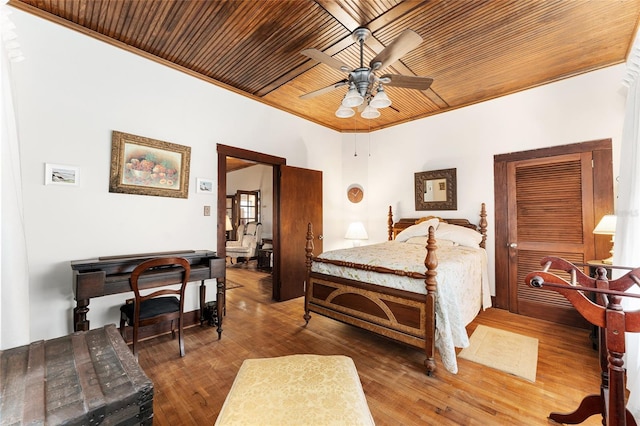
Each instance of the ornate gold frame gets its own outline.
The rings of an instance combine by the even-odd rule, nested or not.
[[[415,173],[415,208],[417,211],[424,210],[457,210],[457,197],[456,168],[446,169],[421,172]],[[445,179],[445,182],[438,182],[440,187],[440,183],[445,183],[445,187],[446,201],[425,201],[424,197],[425,191],[425,185],[429,182],[440,181]]]
[[[188,198],[190,154],[191,148],[189,147],[116,131],[112,131],[111,167],[109,192],[181,198]]]

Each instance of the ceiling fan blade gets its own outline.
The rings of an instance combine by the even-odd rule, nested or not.
[[[306,56],[317,61],[325,64],[331,67],[344,72],[350,72],[352,69],[340,61],[325,53],[317,49],[306,49],[300,52]]]
[[[395,74],[387,74],[380,77],[380,79],[389,79],[389,82],[384,85],[389,86],[402,87],[404,88],[422,90],[426,90],[432,85],[433,79],[428,77],[410,76],[401,75]]]
[[[331,85],[300,96],[299,98],[302,99],[310,99],[323,94],[328,93],[340,87],[348,84],[348,80],[346,79],[341,81],[340,81]]]
[[[406,29],[392,42],[375,57],[371,60],[369,65],[372,70],[383,69],[395,62],[407,53],[415,48],[423,42],[422,37],[412,30]]]

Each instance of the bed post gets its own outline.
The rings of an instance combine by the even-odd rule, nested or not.
[[[427,249],[427,254],[425,260],[425,265],[427,269],[425,282],[427,292],[426,296],[425,335],[425,348],[426,358],[424,363],[426,368],[427,375],[432,376],[436,370],[435,355],[435,330],[436,324],[435,317],[436,295],[437,289],[436,270],[438,263],[436,253],[437,245],[436,247],[435,230],[431,225],[428,232]]]
[[[389,241],[393,240],[393,221],[392,206],[389,206],[388,215],[387,226],[388,224],[388,239]]]
[[[482,240],[479,247],[486,248],[487,230],[487,223],[486,216],[487,216],[485,203],[482,203],[481,206],[480,221],[479,225],[480,229],[480,233],[482,234]]]
[[[311,269],[314,246],[313,241],[314,237],[312,229],[312,224],[308,222],[308,228],[306,238],[305,252],[306,260],[305,262],[306,266],[306,272],[305,295],[305,313],[303,317],[307,325],[311,317],[309,313],[309,307],[308,307],[312,289],[311,290],[310,277]]]

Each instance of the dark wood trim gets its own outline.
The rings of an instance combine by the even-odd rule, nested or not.
[[[507,162],[540,158],[576,153],[581,153],[590,151],[605,150],[611,150],[611,139],[600,139],[602,140],[597,140],[570,144],[537,149],[496,155],[494,157],[494,163],[499,162]]]
[[[225,219],[226,205],[226,176],[227,172],[226,163],[226,158],[231,157],[258,162],[259,163],[273,166],[273,235],[272,239],[274,262],[272,271],[273,283],[273,296],[275,300],[279,300],[280,284],[280,269],[279,265],[280,253],[279,218],[280,192],[279,193],[280,181],[280,166],[286,165],[286,158],[271,155],[221,144],[217,144],[218,162],[218,192],[217,199],[218,205],[217,218],[218,222],[217,233],[217,252],[219,257],[226,257]]]

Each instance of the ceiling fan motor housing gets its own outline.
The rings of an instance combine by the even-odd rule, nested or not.
[[[361,96],[365,97],[368,92],[370,92],[370,85],[374,82],[375,78],[370,69],[365,67],[363,67],[355,70],[350,73],[351,81],[355,84],[357,89]]]

